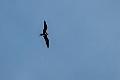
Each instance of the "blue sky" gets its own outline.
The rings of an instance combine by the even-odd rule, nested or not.
[[[1,0],[0,3],[0,43],[1,41],[0,48],[0,80],[120,80],[120,22],[120,0]],[[50,48],[46,47],[43,37],[38,37],[42,31],[43,27],[43,21],[46,20],[48,27],[47,31],[49,35],[48,35],[50,42]]]

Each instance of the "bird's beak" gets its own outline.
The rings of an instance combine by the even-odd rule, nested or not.
[[[40,35],[38,33],[39,36],[37,37],[40,37]]]

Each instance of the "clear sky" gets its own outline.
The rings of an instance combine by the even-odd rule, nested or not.
[[[120,80],[120,0],[0,0],[0,80]],[[48,27],[47,33],[48,31],[48,37],[50,41],[50,48],[46,47],[43,37],[38,37],[41,32],[42,34],[43,24],[44,19],[47,23]]]

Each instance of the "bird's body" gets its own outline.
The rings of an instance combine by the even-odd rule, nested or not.
[[[44,36],[49,34],[45,33],[44,34],[40,34],[40,36]]]
[[[44,26],[43,33],[39,35],[42,36],[43,36],[46,42],[47,47],[49,48],[49,39],[47,38],[47,34],[48,35],[46,31],[47,29],[47,25],[45,21],[44,22]]]

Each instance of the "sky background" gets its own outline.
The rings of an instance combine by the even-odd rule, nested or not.
[[[120,80],[120,0],[0,0],[0,80]],[[41,32],[42,34],[43,24],[44,19],[47,23],[48,27],[47,33],[48,31],[48,37],[50,41],[50,48],[46,47],[43,37],[38,37]]]

